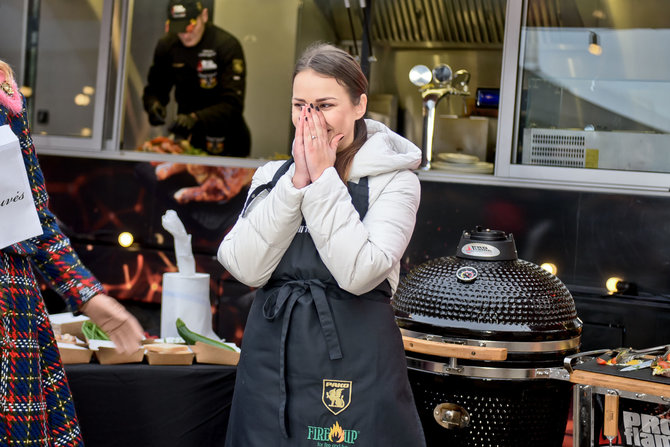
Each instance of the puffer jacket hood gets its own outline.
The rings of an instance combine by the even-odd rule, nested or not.
[[[421,150],[408,140],[399,135],[380,122],[370,120],[366,120],[368,139],[355,156],[351,167],[350,178],[354,179],[382,174],[399,170],[408,169],[412,170],[419,167],[421,160]]]

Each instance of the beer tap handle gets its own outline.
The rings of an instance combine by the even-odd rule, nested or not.
[[[421,89],[429,87],[432,79],[432,72],[427,66],[423,65],[416,65],[410,70],[409,75],[409,79],[411,83],[417,86]]]
[[[450,66],[446,64],[442,63],[435,66],[432,71],[433,79],[435,79],[441,86],[451,81],[453,77],[453,72]]]

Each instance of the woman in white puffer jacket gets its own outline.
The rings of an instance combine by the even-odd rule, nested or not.
[[[362,446],[424,446],[425,442],[407,377],[403,344],[389,301],[398,283],[400,260],[410,240],[420,199],[420,184],[413,170],[420,165],[421,150],[380,123],[365,119],[367,82],[357,62],[344,51],[321,43],[307,49],[296,65],[293,82],[292,119],[296,129],[292,160],[271,162],[257,169],[243,213],[221,244],[217,255],[221,263],[242,283],[258,288],[246,326],[226,442],[228,447],[283,446],[312,446],[325,442]]]

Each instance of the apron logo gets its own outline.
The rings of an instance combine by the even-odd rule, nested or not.
[[[307,440],[322,441],[317,443],[317,446],[328,445],[332,444],[322,444],[321,442],[329,442],[334,444],[342,444],[343,447],[354,445],[360,433],[358,430],[345,430],[337,421],[330,427],[308,426]]]
[[[351,401],[351,394],[352,382],[348,381],[324,379],[323,381],[322,396],[322,401],[325,407],[335,415],[337,415],[346,409],[349,405]]]

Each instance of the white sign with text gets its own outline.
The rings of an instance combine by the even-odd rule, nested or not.
[[[2,125],[0,129],[0,249],[34,236],[41,235],[43,231],[38,217],[21,152],[19,141],[8,125]]]

